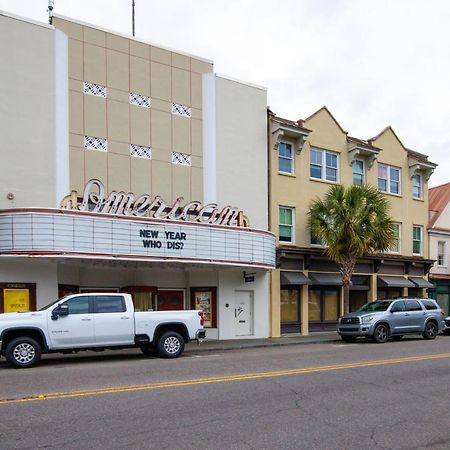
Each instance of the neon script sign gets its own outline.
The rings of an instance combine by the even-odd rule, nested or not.
[[[108,195],[103,184],[99,179],[90,179],[84,188],[83,197],[78,197],[77,191],[73,191],[68,195],[64,197],[61,203],[61,208],[72,210],[87,211],[106,214],[142,217],[151,217],[159,219],[188,221],[194,222],[230,226],[249,227],[249,219],[236,207],[226,206],[219,210],[217,203],[209,203],[205,205],[198,201],[192,201],[183,205],[183,197],[178,197],[172,205],[166,202],[159,196],[152,197],[146,193],[136,197],[133,193],[127,193],[123,191],[111,191]]]

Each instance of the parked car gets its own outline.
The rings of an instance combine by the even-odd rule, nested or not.
[[[35,365],[40,359],[42,353],[58,352],[67,353],[83,350],[91,350],[116,349],[134,347],[140,348],[145,355],[155,350],[161,357],[176,358],[183,352],[185,344],[191,340],[202,340],[205,336],[203,311],[195,310],[135,312],[131,294],[114,294],[90,293],[84,294],[69,295],[50,304],[38,311],[0,314],[0,355],[5,357],[10,364],[17,368],[26,368]]]
[[[435,339],[439,331],[443,331],[445,327],[444,312],[435,300],[416,298],[400,298],[375,301],[364,305],[358,311],[346,314],[339,319],[337,330],[343,341],[348,342],[353,342],[359,337],[371,338],[378,343],[384,343],[390,338],[398,340],[407,334],[417,334],[422,335],[424,339]]]
[[[444,331],[443,329],[444,334],[450,335],[450,316],[449,316],[444,319],[445,321],[445,326]]]

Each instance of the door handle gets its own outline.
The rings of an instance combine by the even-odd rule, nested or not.
[[[125,316],[120,318],[122,319],[120,320],[126,320],[131,318],[129,317]]]
[[[80,320],[85,321],[90,321],[93,319],[89,318],[83,318]]]
[[[405,316],[409,316],[409,313],[404,313]]]

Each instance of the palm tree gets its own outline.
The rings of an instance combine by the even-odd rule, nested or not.
[[[334,185],[328,191],[324,200],[318,199],[311,204],[308,214],[308,220],[312,235],[320,239],[326,248],[326,255],[337,264],[341,272],[344,291],[344,313],[349,312],[349,292],[352,276],[357,259],[372,254],[386,251],[392,246],[394,238],[394,230],[392,220],[388,214],[389,206],[388,200],[374,187],[354,185],[348,188],[341,185]]]

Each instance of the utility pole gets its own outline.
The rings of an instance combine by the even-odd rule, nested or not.
[[[132,35],[134,38],[135,34],[135,0],[132,0]]]

